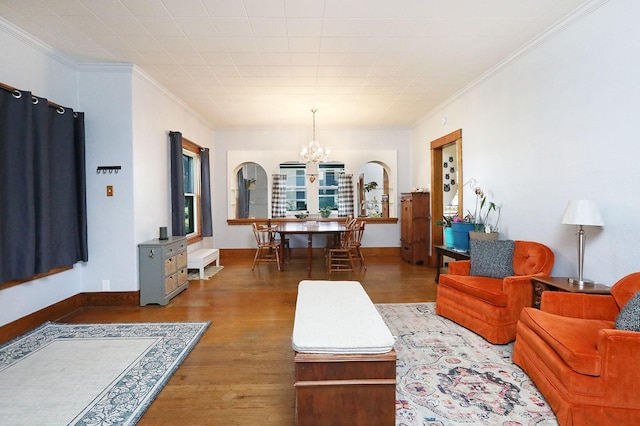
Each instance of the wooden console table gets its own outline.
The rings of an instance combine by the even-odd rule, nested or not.
[[[435,278],[435,282],[438,283],[441,269],[443,265],[442,264],[443,256],[447,256],[456,260],[466,260],[470,259],[470,255],[468,252],[464,252],[458,251],[452,248],[449,248],[443,245],[434,246],[436,253],[437,257],[436,266],[437,269]]]
[[[533,307],[539,309],[541,301],[542,293],[545,291],[561,291],[577,293],[600,294],[610,294],[610,287],[605,285],[596,283],[588,285],[580,286],[573,284],[568,281],[568,277],[561,277],[538,276],[530,278],[533,286]]]

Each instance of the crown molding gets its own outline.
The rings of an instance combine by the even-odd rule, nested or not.
[[[51,46],[47,44],[3,18],[0,16],[0,29],[13,37],[63,65],[70,68],[76,72],[78,69],[78,64],[68,56],[63,54]]]
[[[414,124],[413,129],[435,115],[441,112],[443,108],[453,103],[484,81],[500,71],[501,69],[520,58],[529,54],[539,47],[557,36],[605,4],[610,0],[592,0],[585,3],[538,36],[515,51],[474,80],[437,106]]]

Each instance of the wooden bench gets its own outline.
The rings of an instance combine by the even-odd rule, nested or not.
[[[198,269],[200,279],[204,279],[204,271],[205,267],[214,262],[216,266],[219,266],[219,249],[206,248],[202,248],[194,251],[187,254],[187,269]]]
[[[292,340],[295,356],[296,424],[305,425],[349,424],[354,425],[395,425],[396,355],[393,349],[394,338],[361,285],[355,281],[316,281],[306,280],[299,284]]]

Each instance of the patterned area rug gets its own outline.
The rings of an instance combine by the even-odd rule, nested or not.
[[[205,268],[204,272],[205,278],[203,279],[207,280],[216,274],[223,269],[223,266],[220,266],[210,265],[206,267]],[[190,270],[188,277],[189,280],[199,280],[199,270]]]
[[[481,425],[524,426],[554,426],[558,424],[552,411],[535,386],[520,368],[511,361],[513,345],[492,345],[481,337],[449,320],[435,314],[435,303],[418,304],[384,304],[376,306],[393,334],[397,339],[395,346],[397,357],[396,424],[400,426]]]
[[[27,334],[0,346],[0,423],[10,425],[130,425],[136,423],[149,405],[200,338],[210,323],[132,323],[110,324],[71,324],[47,323]]]

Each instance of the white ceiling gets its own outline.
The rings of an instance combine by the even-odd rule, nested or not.
[[[317,108],[317,125],[372,126],[412,126],[440,104],[583,4],[586,0],[0,0],[0,16],[79,63],[127,62],[136,65],[187,104],[210,124],[216,126],[262,126],[311,125],[311,108]]]

